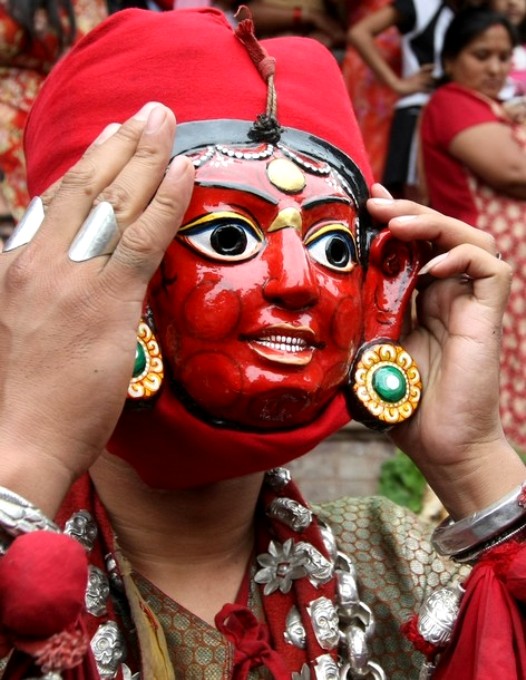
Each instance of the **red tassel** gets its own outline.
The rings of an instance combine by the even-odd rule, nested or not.
[[[257,39],[255,32],[254,23],[251,16],[250,11],[246,6],[241,6],[238,11],[237,16],[241,10],[248,12],[248,17],[239,21],[235,31],[235,35],[244,45],[250,57],[257,68],[264,81],[266,81],[275,74],[275,58],[270,56],[266,50]]]
[[[235,647],[234,659],[233,680],[245,680],[252,668],[264,664],[271,672],[276,680],[286,680],[290,679],[290,674],[280,656],[270,645],[267,625],[257,620],[254,614],[247,608],[241,605],[233,604],[226,604],[216,616],[215,623],[217,628]]]
[[[439,650],[439,648],[435,645],[426,641],[418,630],[418,615],[415,614],[413,617],[401,626],[401,631],[405,636],[413,645],[415,649],[425,655],[428,660],[432,661]]]
[[[79,627],[75,629],[67,630],[53,636],[42,645],[34,655],[36,662],[40,667],[43,673],[58,671],[74,668],[81,664],[89,648],[89,639],[87,633]]]

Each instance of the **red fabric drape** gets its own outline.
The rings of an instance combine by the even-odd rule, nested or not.
[[[512,542],[498,547],[488,553],[475,567],[466,584],[466,592],[463,597],[460,612],[451,643],[447,646],[432,680],[524,680],[526,676],[526,629],[524,617],[524,604],[526,600],[526,545]]]

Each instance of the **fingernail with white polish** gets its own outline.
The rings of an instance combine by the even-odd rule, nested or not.
[[[399,224],[403,224],[408,223],[415,220],[418,216],[416,215],[403,215],[401,216],[397,216],[396,218],[392,218]]]
[[[166,119],[167,111],[164,106],[158,105],[151,110],[148,117],[145,129],[146,133],[153,133],[160,129],[160,128]]]
[[[193,168],[191,161],[187,157],[183,156],[175,156],[172,160],[167,169],[167,173],[169,173],[174,178],[182,177],[185,175],[189,168]]]
[[[379,206],[383,206],[392,205],[394,201],[394,199],[382,198],[378,198],[374,197],[369,199],[370,202]]]
[[[159,102],[149,102],[144,105],[133,117],[134,119],[142,121],[147,121],[150,114],[152,110],[156,107],[161,106]]]
[[[435,257],[430,260],[419,270],[418,275],[423,275],[428,273],[438,264],[443,261],[448,257],[449,253],[444,253]]]
[[[112,123],[107,125],[99,135],[93,142],[94,145],[100,145],[116,133],[120,128],[122,124],[116,123]]]

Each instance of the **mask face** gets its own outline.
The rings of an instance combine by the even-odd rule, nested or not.
[[[194,195],[182,226],[165,257],[150,298],[159,337],[177,394],[200,412],[205,420],[219,420],[244,427],[270,430],[298,426],[314,419],[346,380],[350,363],[361,339],[363,312],[361,302],[362,272],[356,252],[357,209],[341,181],[328,166],[310,158],[287,157],[280,151],[266,146],[256,159],[244,152],[235,157],[226,146],[209,154],[197,168]]]

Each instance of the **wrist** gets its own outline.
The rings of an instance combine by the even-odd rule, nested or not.
[[[390,87],[397,95],[401,97],[407,94],[407,89],[406,84],[403,79],[398,79],[391,82]]]
[[[38,507],[49,517],[54,517],[69,489],[77,477],[71,470],[56,457],[48,455],[44,449],[18,444],[8,444],[0,438],[0,485],[22,496]]]
[[[439,464],[421,467],[422,472],[450,515],[455,520],[459,520],[489,506],[505,496],[526,480],[526,467],[518,455],[506,441],[499,443],[493,443],[475,448],[464,460],[455,463]]]

